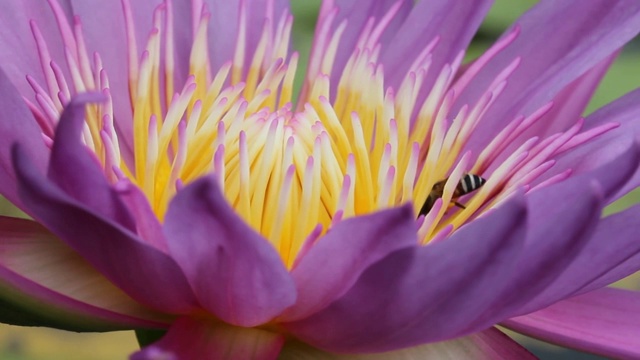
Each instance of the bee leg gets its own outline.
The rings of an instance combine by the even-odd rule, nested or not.
[[[457,202],[453,202],[455,206],[460,207],[458,208],[466,209],[466,207],[461,204]]]

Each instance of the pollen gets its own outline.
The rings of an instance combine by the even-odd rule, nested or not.
[[[145,44],[137,44],[130,0],[122,0],[127,37],[128,88],[113,88],[99,53],[88,54],[79,17],[69,24],[56,0],[50,1],[66,50],[66,58],[53,60],[35,21],[31,26],[46,84],[42,85],[28,75],[27,80],[34,91],[34,100],[25,99],[40,127],[47,145],[55,143],[54,130],[62,111],[74,94],[90,91],[103,93],[108,101],[88,106],[83,139],[112,183],[129,180],[141,188],[161,222],[173,197],[182,187],[202,176],[214,175],[228,202],[242,219],[274,245],[286,265],[292,267],[300,250],[345,219],[412,202],[420,244],[443,240],[468,221],[482,215],[518,189],[529,191],[566,179],[571,171],[544,177],[560,154],[616,126],[608,125],[581,133],[582,119],[571,128],[543,139],[522,135],[551,109],[552,103],[514,120],[480,152],[469,151],[468,140],[481,125],[484,115],[504,89],[509,76],[518,69],[519,59],[515,59],[494,81],[476,103],[454,107],[457,97],[480,67],[516,39],[517,30],[502,39],[462,73],[460,69],[464,53],[439,68],[432,66],[432,57],[438,46],[438,37],[419,53],[397,87],[388,86],[380,58],[382,34],[399,9],[399,3],[380,19],[371,18],[365,25],[354,49],[343,68],[333,67],[346,23],[335,24],[335,9],[321,13],[318,29],[327,29],[336,24],[336,32],[318,31],[297,103],[292,102],[299,55],[288,50],[293,18],[288,12],[266,15],[263,34],[254,48],[247,45],[247,8],[240,2],[239,28],[233,57],[217,69],[211,67],[208,33],[211,15],[205,5],[194,12],[193,41],[188,59],[188,74],[177,74],[172,2],[166,0],[151,14],[153,26]],[[468,173],[487,181],[483,186],[459,198],[455,188]],[[127,92],[129,111],[118,111],[113,102],[114,91]],[[430,195],[434,201],[427,214],[417,215]],[[433,196],[434,185],[444,182],[443,192]],[[130,133],[125,133],[117,124],[129,122]],[[425,86],[427,75],[435,74],[433,85]],[[453,205],[463,201],[464,208]]]

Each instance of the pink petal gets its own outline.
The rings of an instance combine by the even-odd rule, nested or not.
[[[213,177],[204,177],[193,182],[178,193],[169,206],[164,227],[170,252],[182,269],[202,306],[226,322],[241,326],[255,326],[270,320],[295,302],[296,296],[295,286],[280,257],[271,244],[242,221],[228,204],[217,186]]]
[[[222,359],[273,360],[277,358],[284,341],[283,335],[255,328],[244,328],[234,327],[223,323],[188,317],[182,317],[173,323],[167,334],[157,342],[132,355],[130,360],[185,359],[217,360]]]
[[[407,205],[402,207],[383,211],[370,215],[356,217],[340,222],[315,244],[292,272],[299,293],[297,303],[279,320],[290,321],[305,317],[325,307],[349,290],[367,268],[396,250],[407,247],[415,247],[417,243],[414,215],[411,206]]]
[[[400,360],[432,359],[455,360],[463,359],[486,360],[511,360],[516,359],[521,360],[536,359],[536,357],[524,348],[500,331],[494,328],[460,338],[436,343],[425,344],[410,348],[388,352],[373,354],[352,354],[344,355],[328,353],[299,342],[287,342],[281,352],[278,360],[385,360],[389,359]]]
[[[598,354],[609,357],[630,359],[640,357],[640,297],[640,293],[628,290],[605,288],[559,302],[547,308],[528,315],[515,318],[506,321],[502,324],[511,329],[542,340],[560,345]]]
[[[294,336],[312,345],[326,350],[340,352],[372,352],[387,351],[428,342],[438,341],[464,335],[470,321],[476,319],[496,301],[496,297],[518,267],[525,235],[526,209],[521,193],[490,213],[460,228],[447,240],[423,247],[419,246],[398,250],[370,267],[360,277],[354,286],[343,296],[324,309],[306,319],[283,324]],[[470,307],[469,299],[474,299]],[[492,324],[484,324],[484,329]]]
[[[140,327],[149,328],[165,327],[168,321],[167,317],[143,307],[130,298],[106,279],[75,252],[40,225],[30,220],[0,217],[0,288],[2,288],[3,309],[0,313],[1,321],[15,324],[60,327],[70,330],[100,331]]]

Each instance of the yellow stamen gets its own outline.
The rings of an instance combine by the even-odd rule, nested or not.
[[[79,22],[72,29],[64,26],[67,64],[74,91],[99,90],[107,96],[107,103],[89,106],[82,138],[103,164],[106,178],[115,183],[125,176],[142,189],[161,222],[178,188],[212,172],[230,205],[245,222],[272,243],[288,268],[293,266],[299,253],[344,219],[411,202],[417,215],[429,198],[424,216],[419,216],[419,242],[424,245],[433,239],[442,239],[491,206],[497,205],[523,182],[529,182],[554,163],[540,149],[547,144],[533,137],[499,165],[493,162],[506,147],[496,141],[489,145],[491,151],[471,155],[464,147],[487,110],[504,89],[507,77],[518,67],[519,59],[506,66],[476,103],[458,106],[456,91],[451,91],[463,53],[439,69],[432,69],[431,52],[439,41],[435,38],[412,63],[396,89],[389,87],[379,58],[381,50],[379,39],[399,8],[399,2],[378,22],[369,19],[341,73],[333,67],[346,22],[331,28],[337,12],[329,10],[320,20],[318,37],[298,105],[292,105],[293,85],[299,54],[287,55],[292,19],[286,11],[278,20],[268,17],[255,49],[247,49],[247,4],[241,3],[234,58],[211,73],[207,36],[210,15],[204,6],[196,10],[188,78],[184,84],[175,84],[174,37],[172,3],[167,0],[154,12],[153,27],[139,62],[134,27],[129,0],[122,1],[128,42],[129,85],[133,120],[133,154],[121,153],[107,75],[97,54],[90,63]],[[46,76],[47,88],[59,94],[55,99],[30,77],[42,119],[48,137],[64,104],[72,95],[60,67],[51,62],[51,70]],[[508,144],[550,109],[546,106],[527,118],[520,118],[496,138]],[[484,186],[471,194],[455,192],[460,180],[469,172],[488,178]],[[581,122],[567,132],[547,139],[556,150],[568,145],[580,130]],[[51,59],[39,29],[33,26],[37,47],[44,61]],[[466,209],[451,208],[460,196]],[[427,94],[424,87],[429,78],[435,78]],[[492,176],[483,175],[490,167]]]

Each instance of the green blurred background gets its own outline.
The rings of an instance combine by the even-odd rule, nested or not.
[[[116,332],[101,334],[74,333],[44,328],[23,328],[0,324],[0,360],[90,360],[125,359],[132,352],[138,348],[133,332]],[[640,73],[637,66],[640,55],[640,46],[636,43],[630,43],[608,74],[596,94],[587,111],[589,113],[640,85]],[[496,0],[495,4],[484,22],[469,51],[468,58],[474,58],[490,45],[516,18],[537,2],[532,0]],[[321,0],[292,0],[295,19],[294,28],[294,46],[302,55],[300,63],[304,64],[311,44],[317,11]],[[542,359],[603,359],[592,355],[579,353],[560,348],[515,335],[515,338],[529,348]],[[607,213],[619,211],[640,200],[640,192],[635,191],[624,199],[608,208]],[[639,289],[640,280],[636,275],[615,285]],[[0,207],[1,214],[15,214],[14,210],[7,205]]]

